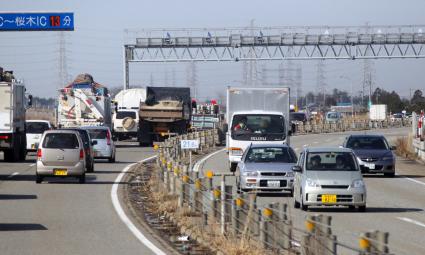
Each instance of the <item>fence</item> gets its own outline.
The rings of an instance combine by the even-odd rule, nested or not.
[[[208,130],[171,138],[156,146],[157,153],[156,170],[157,185],[163,188],[164,192],[177,200],[177,211],[189,218],[183,221],[186,225],[182,224],[182,230],[192,238],[222,253],[227,254],[231,253],[232,245],[237,244],[235,249],[247,248],[250,254],[303,254],[308,255],[319,254],[323,255],[337,254],[340,249],[355,254],[389,254],[388,241],[388,233],[376,231],[363,233],[358,237],[359,243],[358,248],[338,241],[337,236],[333,235],[331,225],[332,217],[323,215],[310,215],[305,220],[305,229],[300,229],[293,226],[292,221],[292,216],[289,212],[287,203],[273,203],[258,207],[256,193],[233,194],[234,185],[226,185],[227,174],[216,175],[211,171],[207,171],[204,176],[191,169],[187,150],[180,149],[180,141],[187,139],[199,139],[200,146],[197,152],[206,152],[215,147],[218,142],[217,130]],[[214,186],[213,178],[220,178],[220,186]],[[227,241],[227,246],[222,243]]]
[[[381,121],[359,120],[347,120],[334,123],[317,122],[313,121],[304,123],[300,122],[294,123],[292,127],[293,131],[297,134],[318,133],[326,133],[337,132],[352,131],[367,130],[375,128],[405,127],[413,125],[411,121],[407,119],[393,121],[389,120]]]

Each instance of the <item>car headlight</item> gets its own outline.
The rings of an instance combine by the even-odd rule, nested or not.
[[[286,177],[294,177],[294,172],[287,172],[286,175]]]
[[[390,156],[386,156],[382,157],[382,161],[393,160],[394,159],[392,155],[388,155]]]
[[[358,180],[354,180],[352,184],[352,187],[357,188],[359,188],[365,186],[364,182],[362,182],[364,181],[360,179]]]
[[[309,179],[308,179],[307,178],[306,183],[308,187],[320,187],[319,183],[317,180]]]
[[[247,172],[243,172],[242,174],[243,176],[254,177],[258,176],[258,172],[254,171],[251,171]]]
[[[230,149],[229,147],[230,154],[233,156],[241,156],[243,155],[243,151],[242,148],[235,147],[231,147]]]

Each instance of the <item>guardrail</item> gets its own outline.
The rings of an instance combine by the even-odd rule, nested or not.
[[[367,130],[377,128],[403,127],[412,126],[412,121],[405,119],[402,120],[393,121],[389,120],[381,121],[359,120],[348,120],[342,121],[335,123],[317,122],[313,121],[304,123],[300,122],[294,123],[292,127],[293,127],[296,134],[319,133],[326,133],[337,132],[352,131]]]
[[[177,207],[175,212],[165,212],[166,217],[173,217],[178,215],[186,217],[181,223],[181,230],[192,238],[217,251],[228,255],[232,249],[228,247],[236,244],[237,250],[244,246],[250,254],[285,254],[289,252],[299,253],[307,255],[319,254],[323,255],[332,254],[338,254],[338,251],[350,252],[350,254],[389,254],[388,241],[388,234],[378,231],[361,233],[358,237],[359,244],[357,249],[355,244],[347,244],[340,242],[336,236],[332,234],[331,222],[333,218],[323,215],[309,215],[305,220],[305,229],[300,229],[294,226],[288,204],[284,203],[273,203],[258,207],[256,193],[233,194],[234,185],[227,185],[226,181],[229,174],[215,175],[213,171],[207,171],[204,176],[200,173],[191,169],[187,150],[181,150],[179,141],[187,139],[199,139],[200,146],[197,152],[204,152],[215,147],[218,142],[218,135],[217,130],[208,130],[171,138],[155,146],[158,155],[156,165],[157,189],[162,189],[170,198],[177,200]],[[220,186],[214,186],[213,178],[220,178]]]

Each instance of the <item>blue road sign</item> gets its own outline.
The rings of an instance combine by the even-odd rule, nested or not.
[[[44,13],[31,12],[27,13],[0,13],[0,31],[50,31],[67,30],[74,31],[74,14],[72,13],[54,12],[56,13]]]

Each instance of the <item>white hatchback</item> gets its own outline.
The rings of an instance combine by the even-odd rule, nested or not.
[[[85,126],[80,128],[88,131],[90,136],[91,141],[96,141],[97,143],[93,146],[94,156],[95,159],[108,159],[108,161],[112,163],[115,162],[116,151],[114,142],[112,138],[111,132],[109,128],[104,126]]]
[[[52,128],[50,122],[45,120],[27,120],[25,124],[26,128],[26,141],[27,139],[26,145],[27,151],[36,151],[40,142],[43,132]]]

